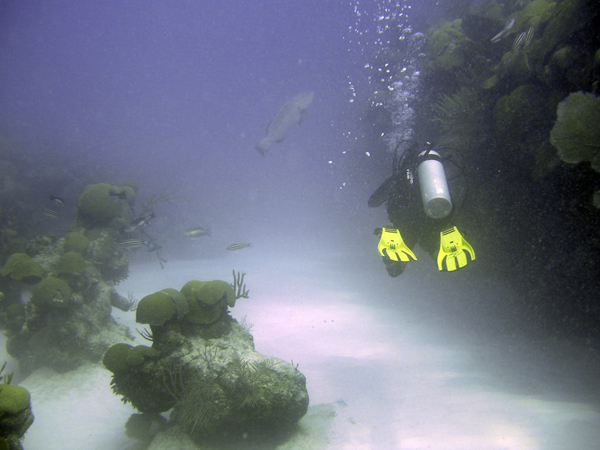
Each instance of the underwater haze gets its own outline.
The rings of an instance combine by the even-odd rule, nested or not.
[[[600,115],[599,9],[592,0],[445,0],[282,0],[70,1],[0,0],[0,322],[4,334],[0,359],[14,375],[12,382],[29,390],[34,420],[25,434],[0,436],[0,448],[51,449],[284,449],[595,450],[600,448],[600,239],[599,135],[566,128],[560,114],[591,129]],[[259,354],[276,358],[305,377],[309,409],[289,433],[246,432],[245,424],[205,435],[182,422],[182,396],[176,395],[175,411],[140,409],[102,355],[117,342],[154,347],[142,359],[145,370],[165,355],[159,339],[168,323],[135,322],[140,300],[169,287],[178,291],[191,280],[230,280],[243,272],[249,292],[225,303],[217,321],[244,323]],[[402,219],[419,234],[437,222],[426,216],[417,185],[424,172],[409,164],[415,150],[439,150],[454,203],[450,221],[435,232],[435,253],[402,229]],[[404,247],[384,242],[381,227],[398,228],[416,257],[400,269],[386,255]],[[68,286],[69,310],[42,304],[39,286],[50,279]],[[215,322],[194,322],[192,328],[225,348]],[[443,250],[441,231],[456,225],[464,247]],[[142,436],[124,426],[136,412],[152,416]],[[39,329],[60,329],[66,323],[76,336],[54,341]],[[97,212],[88,199],[99,184],[108,211]],[[26,277],[15,270],[17,257],[39,267]],[[455,257],[460,270],[438,270],[438,249],[448,265]],[[94,273],[66,267],[65,258],[69,255]],[[102,319],[84,318],[87,309],[108,311]],[[71,361],[64,341],[81,346]],[[109,305],[92,308],[105,292]],[[573,142],[590,144],[578,154]]]

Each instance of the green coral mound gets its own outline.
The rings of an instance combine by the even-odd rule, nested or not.
[[[220,280],[216,280],[204,282],[193,280],[182,286],[181,292],[189,302],[190,310],[186,317],[188,321],[198,324],[210,324],[217,320],[220,316],[227,308],[227,306],[233,307],[235,304],[235,295],[231,286],[227,283]]]
[[[86,269],[87,263],[83,256],[79,253],[75,252],[68,252],[61,257],[58,262],[55,270],[57,275],[76,275],[80,274]]]
[[[550,142],[556,148],[561,159],[566,162],[574,164],[585,161],[590,161],[592,169],[600,173],[600,98],[588,93],[579,92],[571,94],[557,106],[557,119],[553,128],[550,133]]]
[[[142,298],[139,302],[136,309],[136,322],[149,325],[162,326],[177,314],[177,309],[174,301],[171,295],[163,291],[159,291]]]
[[[71,304],[72,300],[72,291],[67,282],[55,277],[49,277],[37,284],[32,293],[31,302],[37,306],[43,308],[65,308]]]
[[[134,348],[132,346],[124,343],[118,343],[108,349],[105,354],[102,361],[105,367],[114,374],[126,373],[129,369],[128,359],[130,351]]]
[[[14,253],[9,258],[4,267],[0,270],[0,274],[5,277],[7,276],[16,281],[21,281],[28,284],[34,284],[40,281],[44,275],[44,270],[39,264],[31,259],[27,254],[21,253]]]
[[[121,192],[125,192],[125,190],[106,183],[88,185],[78,199],[78,217],[82,223],[90,227],[100,227],[109,225],[112,220],[121,217],[125,208],[129,209],[128,204],[117,197]]]
[[[10,414],[13,415],[18,413],[29,407],[30,403],[30,393],[25,388],[14,385],[2,385],[0,388],[0,418],[6,414]]]
[[[76,252],[84,255],[86,250],[89,240],[83,233],[77,232],[71,232],[66,235],[64,239],[63,248],[64,252]]]

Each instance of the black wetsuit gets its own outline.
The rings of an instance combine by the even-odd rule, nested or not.
[[[436,261],[440,246],[440,232],[452,227],[457,211],[462,204],[466,193],[466,188],[461,167],[450,157],[443,160],[453,206],[450,214],[442,219],[432,219],[425,213],[420,191],[417,168],[418,150],[406,150],[411,153],[403,156],[393,173],[369,199],[369,206],[374,207],[385,202],[389,219],[395,228],[399,230],[405,243],[409,248],[413,249],[417,243]],[[396,277],[402,273],[408,263],[383,259],[390,276]],[[377,229],[374,234],[380,234],[381,230]],[[443,158],[445,154],[437,150]]]

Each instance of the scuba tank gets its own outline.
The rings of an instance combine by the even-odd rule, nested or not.
[[[428,216],[434,219],[440,219],[449,215],[452,210],[452,203],[444,168],[440,155],[436,152],[431,150],[421,152],[418,156],[417,165],[418,177],[421,195],[425,212]]]

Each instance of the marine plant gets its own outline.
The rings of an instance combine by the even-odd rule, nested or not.
[[[238,272],[237,275],[234,269],[233,272],[233,282],[231,285],[232,289],[233,287],[235,299],[243,298],[248,299],[249,297],[249,292],[246,288],[246,286],[244,283],[244,278],[246,274],[245,272]]]
[[[185,384],[183,388],[178,394],[178,400],[175,406],[177,421],[188,433],[192,434],[197,429],[201,429],[209,427],[219,419],[220,408],[216,405],[226,402],[226,398],[222,390],[216,381],[212,379],[192,378]]]
[[[177,206],[176,202],[185,198],[178,195],[178,190],[172,190],[166,189],[159,194],[154,194],[149,198],[141,202],[142,210],[142,214],[151,211],[155,205],[162,202],[167,203],[173,206]]]
[[[250,361],[245,359],[237,352],[233,352],[231,359],[231,370],[236,378],[235,387],[236,401],[240,409],[256,407],[262,396],[262,386],[270,380],[270,374],[274,369],[278,362],[271,358],[267,358],[257,361]]]
[[[2,384],[10,384],[12,380],[14,373],[12,372],[2,375],[7,364],[6,360],[3,365],[0,368],[0,379],[2,382]]]
[[[141,337],[146,340],[152,342],[154,339],[153,332],[145,328],[141,330],[140,330],[136,328],[136,330]]]
[[[138,308],[137,307],[139,301],[134,295],[131,291],[128,291],[127,296],[127,305],[128,311],[134,311]]]
[[[469,151],[476,147],[485,137],[484,126],[484,105],[474,91],[463,86],[459,91],[451,95],[441,94],[437,103],[432,107],[434,114],[432,122],[439,126],[442,133],[442,139],[445,145],[450,145],[460,150]]]

